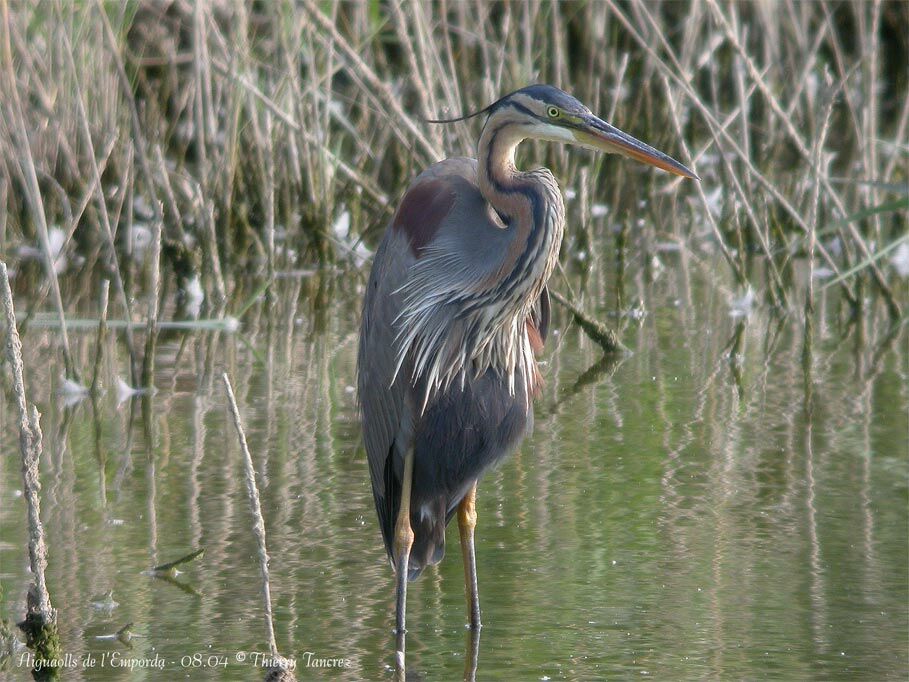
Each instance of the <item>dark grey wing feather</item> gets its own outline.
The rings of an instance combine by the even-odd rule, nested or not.
[[[376,252],[364,299],[358,359],[358,393],[364,442],[366,449],[376,507],[386,544],[391,543],[390,531],[394,523],[396,491],[386,489],[395,483],[395,469],[401,470],[405,453],[410,444],[400,442],[406,439],[412,417],[407,404],[408,381],[402,379],[392,383],[397,361],[394,322],[400,312],[400,294],[396,292],[403,284],[414,259],[406,239],[396,230],[389,228]]]

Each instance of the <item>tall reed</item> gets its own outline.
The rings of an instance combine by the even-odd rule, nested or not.
[[[630,133],[684,157],[703,178],[700,189],[653,177],[641,190],[625,191],[629,165],[539,145],[525,152],[526,160],[550,163],[566,188],[577,191],[582,171],[593,186],[581,193],[580,215],[589,215],[590,203],[605,203],[617,218],[635,209],[638,196],[658,203],[667,190],[679,187],[679,221],[656,228],[678,237],[714,242],[743,288],[753,287],[769,305],[788,310],[805,287],[793,273],[795,258],[816,257],[815,277],[828,276],[858,314],[864,280],[897,317],[905,287],[895,281],[883,251],[905,235],[909,193],[906,188],[909,69],[909,4],[849,2],[721,4],[713,0],[655,4],[641,0],[576,3],[271,2],[248,6],[221,1],[108,4],[96,0],[77,3],[13,3],[4,26],[4,103],[0,132],[4,253],[40,242],[56,308],[62,308],[46,230],[62,230],[62,256],[85,258],[80,269],[114,281],[112,304],[123,317],[156,320],[170,274],[181,291],[198,278],[210,313],[230,302],[240,272],[264,277],[303,266],[362,263],[361,239],[371,248],[408,180],[427,164],[448,155],[473,154],[478,123],[432,125],[425,119],[477,110],[509,90],[537,81],[564,87]],[[748,259],[765,259],[767,282],[750,281]]]

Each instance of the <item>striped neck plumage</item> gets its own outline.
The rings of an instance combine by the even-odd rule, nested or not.
[[[510,234],[509,246],[503,254],[498,268],[485,291],[487,305],[508,317],[527,313],[538,298],[556,264],[564,227],[564,206],[561,192],[552,173],[546,167],[524,172],[517,170],[514,159],[516,147],[525,138],[507,122],[498,124],[491,119],[485,127],[478,146],[478,185],[483,196],[503,219]],[[524,316],[519,321],[523,328]]]
[[[521,380],[528,407],[537,371],[525,324],[556,264],[564,227],[564,206],[560,190],[551,172],[543,167],[525,173],[516,169],[514,161],[515,148],[525,137],[507,122],[497,122],[494,115],[486,124],[478,146],[478,184],[481,194],[502,219],[508,244],[490,270],[480,279],[465,281],[436,277],[440,265],[448,272],[456,270],[457,257],[442,250],[426,254],[417,264],[406,288],[404,307],[398,319],[398,371],[409,365],[412,385],[423,385],[423,410],[437,391],[465,381],[468,376],[478,377],[492,369],[505,379],[513,395]],[[457,316],[447,313],[457,302]]]
[[[475,349],[474,363],[480,371],[492,366],[505,374],[513,391],[516,374],[520,371],[526,383],[532,381],[535,370],[535,364],[527,336],[526,320],[556,265],[564,227],[564,206],[561,192],[551,172],[543,167],[523,173],[515,167],[515,149],[525,139],[519,129],[507,122],[499,123],[492,116],[484,129],[478,145],[478,185],[483,196],[502,218],[510,237],[509,244],[495,273],[482,286],[476,306],[482,310],[481,341]],[[528,384],[526,395],[532,393]]]

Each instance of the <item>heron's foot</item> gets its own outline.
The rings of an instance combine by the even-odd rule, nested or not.
[[[406,676],[405,655],[404,651],[400,649],[396,651],[395,658],[395,680],[398,682],[405,682]]]
[[[477,670],[478,662],[480,636],[480,626],[478,622],[476,628],[468,627],[467,642],[466,646],[464,675],[463,679],[467,682],[475,682]]]
[[[412,532],[410,532],[410,543],[405,543],[398,558],[398,571],[396,575],[396,617],[395,622],[396,650],[396,659],[399,672],[403,670],[406,635],[406,609],[407,575],[410,545],[412,544]],[[410,531],[409,524],[407,530]]]
[[[405,680],[405,651],[406,629],[400,630],[396,629],[395,663],[396,676],[396,680]]]

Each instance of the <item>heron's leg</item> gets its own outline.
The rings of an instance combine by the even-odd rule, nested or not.
[[[479,629],[481,625],[474,541],[474,531],[477,520],[477,516],[475,503],[476,497],[476,484],[475,482],[458,506],[458,521],[461,547],[465,573],[465,585],[467,602],[469,625],[471,629]]]
[[[404,464],[404,472],[399,510],[395,526],[394,541],[396,584],[396,660],[399,675],[403,675],[404,667],[406,594],[407,590],[409,557],[414,538],[410,520],[410,502],[412,486],[414,453],[411,448],[405,457]]]
[[[476,682],[476,678],[478,663],[478,659],[481,630],[478,628],[469,628],[467,631],[467,640],[465,656],[464,677],[464,682]]]

